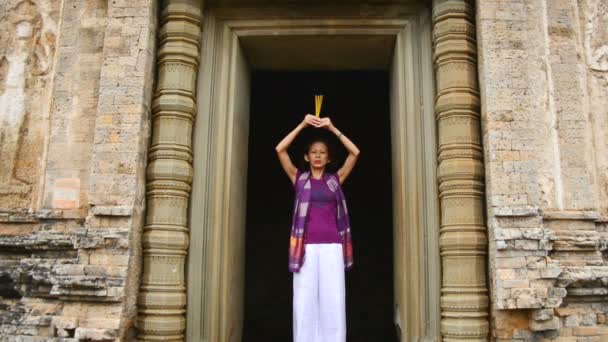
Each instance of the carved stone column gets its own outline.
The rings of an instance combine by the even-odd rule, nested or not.
[[[476,46],[474,20],[474,9],[472,1],[458,0],[434,0],[433,5],[433,31],[434,59],[437,85],[436,112],[439,139],[438,154],[438,175],[441,210],[440,247],[442,263],[441,330],[444,341],[487,341],[489,328],[488,317],[488,294],[486,280],[486,268],[487,242],[483,203],[484,197],[484,170],[480,131],[480,105],[476,69]]]
[[[187,211],[193,174],[192,161],[191,135],[196,108],[195,91],[199,60],[199,44],[202,0],[165,0],[163,4],[160,22],[158,58],[158,82],[153,102],[152,135],[147,172],[147,212],[143,238],[143,251],[144,267],[138,302],[138,341],[184,341],[186,296],[185,275],[185,263],[189,241],[187,222]]]

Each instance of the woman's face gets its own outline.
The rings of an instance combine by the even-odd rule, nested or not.
[[[314,142],[311,146],[306,156],[312,168],[316,168],[321,169],[325,167],[329,162],[328,147],[322,142]]]

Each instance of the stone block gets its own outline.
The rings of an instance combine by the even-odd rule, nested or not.
[[[545,304],[543,305],[547,308],[556,308],[562,305],[562,298],[550,298],[552,297],[545,299]]]
[[[528,309],[535,308],[542,308],[543,306],[543,300],[539,298],[528,295],[522,295],[516,299],[516,302],[517,308],[523,308],[521,309],[528,308]]]
[[[541,240],[545,235],[544,233],[544,229],[540,228],[526,228],[528,229],[523,229],[522,234],[523,237],[527,239]]]
[[[525,257],[507,257],[501,258],[503,257],[499,258],[496,258],[496,267],[498,268],[502,268],[506,269],[511,268],[518,268],[525,267],[527,263]]]
[[[503,280],[509,280],[517,278],[517,275],[514,269],[508,268],[506,269],[496,269],[495,271],[495,275],[496,279]]]
[[[531,297],[544,298],[547,296],[547,289],[545,288],[516,288],[511,290],[511,296],[514,298],[529,296]]]
[[[576,315],[568,315],[564,320],[564,326],[569,327],[578,327],[580,324],[580,316]]]
[[[566,307],[562,307],[554,309],[556,315],[562,317],[563,317],[576,314],[577,312],[578,314],[578,309]]]
[[[541,309],[537,310],[533,310],[532,313],[532,319],[536,321],[543,321],[551,319],[554,317],[554,310],[552,309]]]
[[[530,339],[534,337],[533,332],[529,330],[519,329],[514,329],[513,332],[513,338],[519,339],[523,339],[525,340]]]
[[[107,254],[91,253],[90,256],[89,261],[91,265],[99,265],[120,266],[128,266],[129,255],[111,254]]]
[[[66,265],[59,265],[54,267],[53,270],[55,274],[60,275],[68,275],[81,276],[85,274],[84,271],[84,265],[73,264],[69,265],[70,264]]]
[[[133,211],[133,206],[108,206],[96,205],[92,207],[92,211],[93,215],[100,216],[128,216],[132,215]]]
[[[534,240],[514,240],[513,248],[517,249],[518,250],[538,250],[539,248],[539,242]]]
[[[561,267],[557,266],[548,266],[548,267],[540,269],[540,274],[542,278],[557,278],[562,272],[562,271]]]
[[[106,329],[84,328],[81,327],[76,329],[75,334],[75,338],[79,340],[89,340],[96,341],[113,340],[118,337],[117,330],[113,329]]]
[[[506,288],[525,288],[529,287],[530,283],[531,282],[527,279],[509,279],[505,280],[502,280],[497,282],[501,287]]]
[[[601,330],[600,331],[600,327],[596,326],[586,326],[582,327],[574,327],[572,331],[574,336],[592,336],[599,335]]]
[[[84,267],[84,271],[86,275],[94,276],[107,277],[111,277],[126,278],[127,276],[128,268],[126,267],[117,266],[97,265],[89,265]]]
[[[558,317],[554,317],[548,320],[538,321],[532,320],[530,323],[530,330],[539,332],[537,331],[555,330],[560,328],[560,321]]]
[[[593,313],[590,313],[582,315],[580,323],[583,326],[592,326],[597,325],[598,321],[597,320],[597,315]]]
[[[565,288],[553,287],[554,288],[549,288],[548,292],[548,296],[551,297],[555,297],[562,298],[566,297],[567,293],[567,291]]]
[[[546,262],[544,259],[544,258],[537,257],[533,257],[531,258],[527,258],[526,267],[530,269],[540,269],[546,267]]]

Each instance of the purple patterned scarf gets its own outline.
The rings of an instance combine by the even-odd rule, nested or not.
[[[294,209],[290,240],[289,257],[289,270],[292,272],[298,272],[304,261],[305,250],[304,245],[304,237],[306,220],[311,194],[310,170],[302,173],[298,172],[296,176],[295,191]],[[324,171],[323,176],[330,190],[337,193],[337,228],[342,240],[345,270],[350,270],[353,266],[352,242],[348,212],[346,202],[337,174],[331,174]]]

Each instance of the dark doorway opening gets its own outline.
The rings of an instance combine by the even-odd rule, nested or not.
[[[314,94],[324,94],[321,116],[329,116],[334,124],[360,148],[361,155],[356,167],[344,184],[344,190],[349,208],[353,239],[355,268],[346,274],[347,341],[397,341],[393,315],[393,249],[391,149],[389,93],[389,72],[383,71],[325,71],[305,72],[253,71],[251,81],[251,92],[247,208],[244,322],[243,341],[292,341],[292,275],[288,270],[288,246],[294,195],[292,185],[282,169],[274,149],[277,143],[301,121],[306,113],[314,114]],[[347,151],[334,135],[325,130],[309,127],[300,133],[289,149],[291,159],[297,167],[303,168],[303,149],[307,138],[315,134],[324,134],[330,139],[337,158],[330,172],[335,172],[345,159]]]

